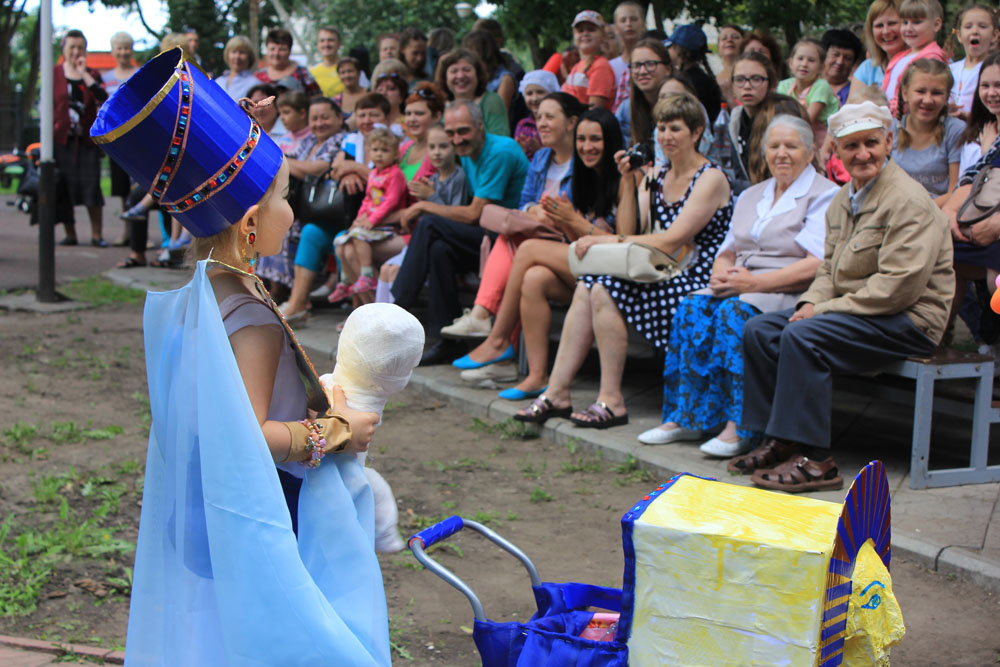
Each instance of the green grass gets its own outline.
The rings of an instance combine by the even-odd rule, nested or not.
[[[38,433],[37,426],[26,422],[17,422],[4,432],[5,442],[22,453],[26,454],[30,454],[32,449],[31,445]]]
[[[115,285],[105,278],[99,275],[95,275],[87,278],[75,280],[61,287],[62,291],[72,299],[89,303],[95,306],[100,306],[118,304],[141,304],[145,296],[145,291]]]
[[[474,417],[472,425],[468,427],[470,431],[496,435],[502,440],[523,440],[536,439],[540,437],[540,431],[533,425],[517,421],[512,418],[508,418],[500,422],[493,423]]]
[[[100,182],[101,191],[105,193],[105,197],[109,200],[106,205],[112,204],[110,193],[111,191],[110,176],[102,175]],[[11,182],[11,186],[6,188],[0,186],[0,195],[15,195],[19,181],[15,179]],[[117,202],[117,199],[113,201]]]
[[[81,519],[71,513],[67,500],[62,498],[57,520],[45,529],[17,524],[12,513],[0,526],[0,616],[27,615],[37,609],[37,600],[43,586],[48,582],[57,563],[72,557],[93,557],[102,558],[134,551],[135,543],[113,536],[116,528],[101,526],[98,518]]]
[[[138,461],[126,459],[120,463],[107,465],[92,471],[79,471],[73,466],[62,472],[37,476],[30,472],[34,503],[25,514],[8,513],[0,525],[0,617],[30,614],[37,608],[38,600],[45,586],[66,563],[83,559],[89,568],[98,570],[103,566],[105,587],[113,589],[116,595],[94,602],[98,604],[130,593],[132,582],[132,570],[116,559],[135,551],[135,542],[117,536],[123,528],[119,512],[123,498],[140,494],[142,467]],[[82,439],[85,433],[75,429]]]
[[[620,486],[625,486],[638,483],[650,483],[655,479],[654,475],[647,470],[640,467],[639,461],[629,454],[624,462],[615,467],[615,471],[619,476],[615,482]]]
[[[552,502],[554,500],[554,496],[540,487],[536,487],[532,492],[530,496],[530,503]]]

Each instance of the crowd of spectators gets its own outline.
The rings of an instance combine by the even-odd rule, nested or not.
[[[731,458],[730,469],[766,486],[797,492],[842,484],[834,459],[808,459],[808,449],[829,447],[830,376],[874,368],[889,360],[933,351],[960,310],[979,341],[991,345],[1000,333],[984,303],[1000,268],[1000,217],[961,227],[955,219],[976,175],[1000,154],[1000,60],[997,10],[990,5],[970,4],[956,13],[946,42],[941,42],[945,16],[939,0],[874,0],[862,23],[803,38],[785,48],[764,29],[721,25],[714,59],[701,26],[680,24],[670,35],[644,28],[644,6],[624,0],[609,18],[586,8],[565,28],[573,46],[552,55],[541,70],[523,66],[506,48],[499,22],[481,18],[466,35],[414,27],[376,39],[374,69],[364,48],[341,57],[342,33],[330,25],[317,30],[318,63],[309,69],[291,59],[293,39],[284,29],[271,30],[259,55],[244,36],[233,37],[225,46],[226,69],[215,78],[236,101],[245,99],[266,132],[282,147],[297,180],[331,178],[343,199],[341,220],[296,219],[281,254],[257,267],[289,323],[303,327],[315,302],[362,304],[388,300],[423,314],[428,340],[422,364],[453,363],[470,384],[516,383],[501,398],[533,401],[516,415],[527,423],[566,417],[582,428],[608,428],[629,423],[622,387],[629,329],[665,355],[663,424],[638,436],[647,445],[698,439],[706,455]],[[92,176],[99,153],[86,134],[97,106],[134,71],[127,36],[115,36],[119,67],[102,75],[86,69],[84,35],[72,30],[63,40],[64,60],[57,68],[57,156],[71,201],[91,210],[93,244],[101,246],[101,194]],[[617,275],[573,275],[569,259],[608,243],[642,244],[693,258],[669,280],[639,283]],[[588,409],[573,411],[569,387],[594,344],[600,357],[600,389]],[[137,245],[125,266],[145,265],[145,220],[152,203],[145,198],[124,212]],[[553,303],[569,306],[553,366],[549,368],[549,333]],[[530,373],[519,379],[512,360],[521,327]],[[189,33],[162,45],[178,44],[197,63],[197,36]],[[463,312],[461,290],[475,287],[474,305]],[[70,215],[63,243],[77,243]],[[113,188],[113,196],[128,196],[128,183]]]

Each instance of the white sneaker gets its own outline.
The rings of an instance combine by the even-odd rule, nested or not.
[[[333,289],[326,284],[322,284],[321,286],[315,289],[309,293],[310,300],[324,301],[329,295]]]
[[[676,441],[700,439],[703,435],[702,430],[692,430],[679,427],[667,430],[656,427],[639,434],[638,438],[639,442],[649,445],[656,445],[665,444]]]
[[[464,370],[460,373],[460,377],[463,382],[482,388],[493,389],[499,389],[498,383],[508,383],[516,381],[519,377],[516,365],[512,360],[484,366],[476,369]]]
[[[462,316],[454,320],[453,324],[442,328],[440,332],[442,336],[450,338],[458,338],[462,339],[471,338],[486,338],[489,334],[492,326],[489,318],[484,319],[480,319],[472,317],[470,309],[465,309]]]
[[[718,437],[714,437],[700,445],[699,449],[707,455],[719,458],[730,458],[744,454],[753,449],[747,439],[741,438],[736,442],[727,442],[722,440]]]

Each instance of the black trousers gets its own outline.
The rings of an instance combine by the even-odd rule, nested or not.
[[[788,309],[757,316],[749,320],[744,329],[744,387],[743,428],[765,433],[770,436],[822,448],[830,448],[833,376],[872,371],[892,361],[931,354],[937,345],[920,331],[905,314],[882,316],[859,316],[840,313],[825,313],[789,324],[788,319],[795,311]]]
[[[477,269],[481,242],[487,232],[478,226],[460,223],[440,216],[427,214],[421,217],[408,246],[406,255],[391,289],[397,305],[409,309],[414,305],[426,279],[428,283],[429,313],[426,325],[428,337],[439,337],[441,327],[448,325],[461,314],[457,285],[457,277],[461,272]]]
[[[129,227],[130,249],[141,257],[146,253],[149,229],[149,214],[147,214],[146,219],[139,221],[129,221]],[[146,191],[136,184],[128,193],[126,199],[126,206],[130,208],[141,201]],[[158,215],[158,208],[154,206],[149,213],[155,215]],[[112,159],[112,165],[116,164]]]

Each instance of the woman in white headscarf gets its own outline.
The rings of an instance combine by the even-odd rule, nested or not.
[[[542,145],[535,122],[535,116],[538,111],[542,98],[551,93],[560,90],[557,76],[545,70],[534,70],[525,74],[519,85],[519,92],[531,114],[519,121],[516,126],[513,137],[518,142],[529,161],[533,158],[535,152],[540,149]]]

